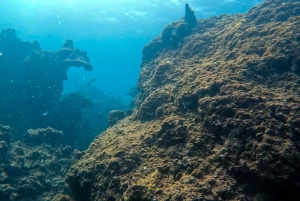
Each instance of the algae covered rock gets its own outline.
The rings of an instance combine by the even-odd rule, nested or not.
[[[188,4],[186,4],[185,9],[185,17],[183,17],[180,21],[171,23],[165,28],[164,29],[161,34],[157,37],[150,43],[146,45],[145,46],[142,51],[143,55],[142,63],[143,62],[150,61],[154,59],[154,58],[160,54],[158,53],[162,51],[165,49],[169,50],[174,49],[181,45],[183,42],[185,37],[189,36],[190,35],[197,24],[197,19],[195,15],[193,10],[190,8]]]
[[[64,135],[62,131],[59,131],[54,129],[50,127],[48,127],[44,129],[37,129],[33,130],[33,129],[28,130],[24,137],[23,141],[28,144],[34,145],[38,145],[43,143],[52,144],[50,145],[62,144],[63,137]]]
[[[163,32],[143,49],[142,68],[138,84],[139,94],[133,118],[124,118],[95,139],[83,156],[71,168],[67,176],[67,181],[77,200],[103,200],[130,201],[167,200],[171,201],[190,200],[300,200],[300,143],[300,98],[300,66],[299,47],[300,19],[299,14],[300,2],[295,0],[284,1],[277,0],[263,2],[245,14],[225,15],[194,21],[193,12],[186,7],[187,12],[185,18],[178,22],[168,25]],[[194,26],[187,24],[190,20]]]
[[[120,120],[124,119],[126,114],[125,111],[119,110],[115,110],[111,111],[108,115],[108,126],[110,127],[114,125]]]
[[[68,195],[59,194],[55,196],[52,200],[53,201],[75,201]]]
[[[65,176],[70,166],[72,160],[71,151],[68,152],[68,146],[64,147],[58,143],[52,146],[52,145],[46,143],[42,144],[33,144],[39,142],[34,138],[30,138],[34,143],[28,144],[20,141],[11,143],[10,147],[4,159],[1,159],[0,166],[0,201],[13,200],[49,200],[59,193],[70,193],[65,182],[63,182]],[[67,199],[70,196],[66,196]]]

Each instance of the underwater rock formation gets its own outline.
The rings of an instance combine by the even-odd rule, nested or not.
[[[166,201],[197,200],[300,200],[300,91],[300,11],[300,2],[295,0],[267,0],[245,14],[225,15],[197,21],[196,25],[191,29],[185,29],[188,25],[182,20],[169,26],[143,50],[142,70],[140,74],[138,87],[140,91],[136,111],[133,115],[122,120],[97,137],[83,156],[71,168],[67,177],[67,183],[78,201],[145,201],[162,200]],[[176,41],[170,39],[173,30],[176,30]]]
[[[47,114],[51,108],[59,101],[63,88],[63,81],[67,79],[67,71],[70,66],[82,66],[87,70],[93,70],[86,53],[78,49],[73,49],[73,41],[67,40],[60,51],[54,51],[50,52],[42,50],[37,42],[29,43],[21,41],[17,38],[13,29],[4,29],[0,34],[0,50],[1,54],[0,59],[0,93],[2,98],[0,100],[0,121],[6,125],[12,126],[16,129],[21,128],[26,131],[27,129],[41,127],[40,123],[43,118],[43,114]]]
[[[134,108],[136,106],[136,102],[138,97],[139,91],[137,88],[138,87],[132,87],[127,94],[127,95],[132,97],[131,101],[130,102],[130,108]]]
[[[73,199],[68,195],[59,194],[55,196],[52,200],[53,201],[73,201]]]
[[[72,40],[67,40],[63,46],[62,49],[57,52],[58,58],[58,60],[62,65],[67,67],[67,68],[71,66],[79,67],[83,66],[85,69],[85,70],[89,71],[93,70],[93,67],[91,66],[86,52],[83,52],[78,49],[74,49]]]
[[[28,130],[23,139],[24,142],[30,145],[36,145],[44,143],[51,144],[49,145],[65,144],[63,141],[64,132],[56,130],[50,127],[48,127],[44,129],[37,129],[33,130],[33,129]]]
[[[190,8],[188,4],[186,4],[185,7],[185,14],[184,19],[187,23],[188,24],[191,26],[195,26],[197,22],[197,19],[195,15],[193,10]]]
[[[126,114],[125,115],[125,111],[119,110],[112,110],[108,115],[108,127],[110,127],[114,125],[120,120],[124,119]]]
[[[70,146],[62,146],[57,135],[61,135],[62,132],[49,128],[46,129],[30,130],[23,138],[27,140],[17,142],[7,143],[8,147],[7,152],[4,156],[0,151],[0,201],[5,201],[46,200],[51,201],[57,193],[70,193],[67,186],[63,181],[72,161],[72,150]],[[8,126],[0,126],[0,137],[4,135],[9,136],[11,132]],[[43,136],[49,140],[43,140],[38,136]],[[56,200],[64,200],[62,199],[58,199],[59,196],[56,196]],[[60,196],[63,197],[67,198],[70,196]],[[49,136],[48,138],[44,136]]]
[[[191,10],[188,4],[186,4],[185,11],[185,17],[180,20],[180,21],[176,23],[172,23],[165,28],[162,32],[163,33],[154,39],[153,39],[151,43],[146,45],[143,49],[142,52],[143,53],[142,66],[144,66],[144,62],[147,62],[155,59],[153,58],[159,55],[157,54],[162,54],[167,51],[172,51],[170,50],[175,49],[179,46],[182,45],[184,38],[191,34],[192,30],[196,27],[197,21],[194,11]]]

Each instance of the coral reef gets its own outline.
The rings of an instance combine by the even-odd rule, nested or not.
[[[29,130],[24,136],[24,140],[10,143],[7,143],[7,149],[6,153],[0,152],[0,201],[11,201],[48,200],[52,200],[56,194],[63,193],[70,193],[67,186],[64,181],[64,177],[65,177],[72,161],[72,150],[70,146],[62,145],[60,141],[60,137],[63,133],[52,128],[46,128],[48,129]],[[11,136],[11,129],[7,126],[0,126],[0,136]],[[66,198],[56,196],[55,200],[72,200],[67,196],[63,196]]]
[[[32,145],[36,145],[40,144],[45,143],[49,144],[54,145],[58,143],[60,144],[65,143],[61,140],[63,140],[64,133],[61,131],[56,130],[50,127],[45,128],[47,129],[37,129],[33,130],[33,129],[28,130],[24,137],[23,141],[28,144]]]
[[[37,42],[29,43],[21,41],[17,38],[13,29],[4,29],[0,34],[0,52],[2,53],[0,57],[0,91],[2,98],[0,100],[0,120],[2,124],[8,125],[20,130],[25,131],[31,128],[39,128],[43,118],[43,114],[46,114],[59,101],[63,88],[63,81],[67,79],[67,71],[70,66],[82,66],[87,70],[93,70],[86,53],[78,49],[74,49],[72,40],[67,40],[60,51],[54,51],[50,52],[42,50]],[[20,138],[22,136],[15,136]]]
[[[68,195],[59,194],[55,196],[52,201],[73,201],[73,199]]]
[[[163,32],[143,49],[142,69],[140,74],[138,87],[140,92],[134,114],[120,121],[95,139],[83,156],[71,167],[66,180],[77,201],[85,201],[150,201],[159,200],[168,201],[199,200],[300,200],[300,101],[299,96],[300,70],[300,2],[295,0],[267,0],[245,14],[225,15],[197,21],[193,28],[185,21],[192,16],[190,11],[182,21],[168,25]]]
[[[84,150],[99,132],[107,129],[107,121],[106,117],[111,109],[125,109],[128,107],[119,99],[113,100],[98,89],[90,86],[80,90],[76,93],[65,94],[61,96],[63,81],[67,79],[67,69],[71,66],[81,66],[88,70],[93,70],[86,53],[74,48],[72,40],[67,40],[60,51],[50,52],[42,50],[37,42],[31,43],[22,42],[15,35],[14,29],[5,29],[0,35],[0,72],[0,91],[1,95],[0,106],[0,201],[26,201],[39,200],[72,201],[70,190],[64,180],[71,164],[80,159],[85,153],[74,148]],[[126,115],[131,115],[133,111],[123,112]]]

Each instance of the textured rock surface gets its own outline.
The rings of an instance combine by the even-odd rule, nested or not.
[[[52,201],[73,201],[73,199],[68,195],[59,194],[55,196]]]
[[[119,110],[112,110],[108,115],[108,126],[110,127],[114,125],[120,120],[124,119],[126,114],[125,111]]]
[[[171,24],[156,38],[143,49],[142,69],[139,80],[140,93],[137,103],[137,111],[106,131],[94,141],[81,159],[74,164],[68,173],[67,181],[77,200],[92,201],[144,201],[161,200],[165,201],[202,200],[300,200],[300,97],[300,54],[300,2],[295,0],[275,0],[264,2],[243,15],[224,15],[203,20],[198,20],[196,26],[191,29],[184,20]]]
[[[70,193],[70,192],[64,180],[70,166],[72,159],[72,150],[70,146],[62,146],[57,135],[62,135],[62,132],[49,128],[44,129],[30,130],[24,137],[25,141],[22,141],[7,143],[7,150],[5,154],[0,153],[0,201],[25,201],[40,200],[49,201],[53,199],[58,201],[66,200],[72,200],[68,196],[58,195],[54,198],[55,195],[59,193]],[[0,137],[4,133],[11,135],[10,127],[4,126],[0,126]],[[44,137],[44,141],[40,139]]]
[[[60,131],[54,129],[50,127],[45,128],[47,129],[37,129],[33,130],[33,129],[28,130],[24,137],[23,141],[28,144],[33,145],[37,145],[45,143],[53,145],[61,144],[63,143],[62,138],[63,140],[64,133]]]

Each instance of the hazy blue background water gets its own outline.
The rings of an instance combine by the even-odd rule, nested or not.
[[[115,97],[121,97],[125,102],[129,102],[130,97],[126,95],[130,88],[136,85],[140,69],[141,53],[143,46],[148,43],[161,32],[166,25],[174,21],[180,20],[184,15],[184,7],[185,3],[189,3],[198,18],[205,18],[215,15],[234,13],[241,13],[245,12],[263,0],[145,0],[8,0],[4,1],[0,1],[0,29],[10,27],[16,30],[18,36],[21,40],[28,41],[37,40],[43,49],[48,50],[59,50],[66,39],[73,39],[75,47],[87,51],[94,69],[93,71],[89,72],[84,71],[83,68],[71,68],[68,72],[69,79],[65,84],[65,92],[75,91],[79,86],[87,84],[91,78],[95,78],[94,86],[97,86],[110,96]]]

